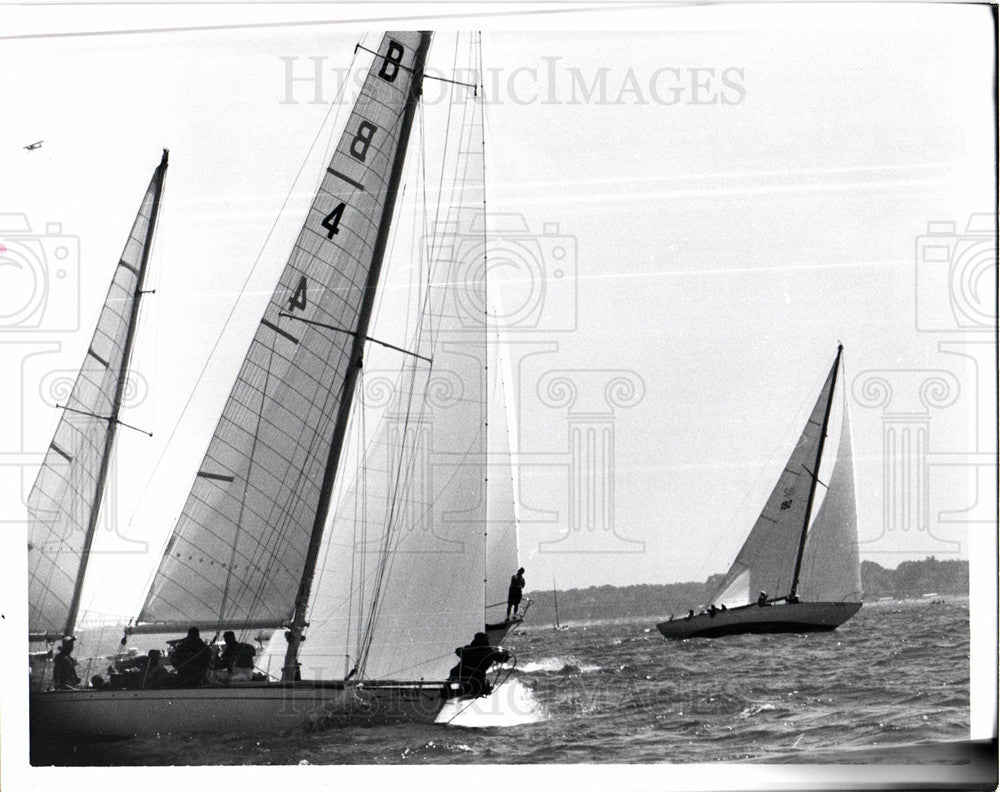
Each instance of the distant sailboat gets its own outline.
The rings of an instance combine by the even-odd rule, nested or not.
[[[861,609],[861,587],[853,465],[846,396],[838,375],[843,371],[841,346],[809,419],[762,512],[727,574],[717,587],[707,611],[671,619],[656,625],[666,638],[714,637],[746,632],[797,632],[834,630]],[[819,480],[833,407],[837,400],[838,386],[842,405],[839,441],[828,485]],[[813,503],[820,484],[828,488],[824,499],[814,516]]]
[[[561,625],[559,620],[558,597],[555,578],[553,576],[553,595],[554,617],[554,622],[553,629],[557,631],[564,631],[569,629],[566,625]]]
[[[131,634],[182,635],[190,626],[217,633],[233,629],[246,639],[272,629],[281,641],[280,680],[173,689],[41,691],[31,694],[31,733],[41,735],[125,736],[174,732],[273,732],[313,722],[432,721],[449,699],[463,695],[450,673],[455,651],[482,629],[486,607],[487,433],[486,388],[487,316],[467,309],[470,291],[486,300],[486,261],[469,262],[449,256],[446,239],[434,239],[410,350],[368,336],[432,34],[412,31],[387,33],[381,40],[335,152],[254,337]],[[48,637],[71,631],[79,606],[87,549],[74,546],[58,559],[31,557],[32,635]],[[361,470],[348,469],[345,453],[355,395],[364,388],[362,364],[371,341],[401,357],[397,384]],[[448,211],[465,228],[483,228],[482,91],[457,112],[457,158]],[[50,515],[33,506],[32,540],[62,531],[62,513],[91,524],[101,496],[79,499],[79,488],[59,475],[60,459],[76,461],[78,448],[63,439],[61,426],[35,486],[42,506],[66,488],[74,491]],[[145,262],[166,164],[163,160],[136,223]],[[129,255],[115,273],[138,295],[136,255]],[[92,351],[123,377],[126,363],[95,347]],[[82,388],[108,398],[109,384],[91,385],[81,372]],[[73,467],[86,477],[103,464],[88,458]],[[87,447],[112,444],[101,438],[85,437]],[[76,588],[71,604],[62,590]]]

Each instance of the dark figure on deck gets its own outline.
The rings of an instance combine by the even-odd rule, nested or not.
[[[710,605],[708,612],[710,617],[714,618],[716,614],[719,610],[714,603]]]
[[[172,681],[172,676],[168,670],[160,664],[162,653],[158,650],[154,649],[149,651],[143,663],[140,667],[141,681],[141,687],[155,689],[168,687]]]
[[[171,661],[176,671],[174,682],[177,687],[193,687],[201,685],[205,680],[206,674],[211,663],[212,656],[208,645],[201,639],[199,629],[193,626],[188,632],[187,637],[175,644],[171,654]]]
[[[80,679],[76,671],[77,662],[72,656],[75,638],[67,635],[63,640],[54,659],[53,680],[56,689],[68,689],[77,687],[80,683]]]
[[[525,586],[524,568],[519,568],[516,575],[512,576],[508,592],[507,611],[506,618],[510,619],[512,610],[516,616],[522,597],[522,593]]]
[[[759,595],[757,601],[757,606],[763,607],[767,605],[767,596],[766,592],[762,591]]]
[[[455,649],[460,662],[450,670],[449,680],[458,681],[462,694],[476,697],[488,695],[493,689],[486,679],[486,675],[491,665],[504,662],[510,657],[506,651],[491,646],[485,633],[480,632],[475,634],[473,641],[469,645]]]
[[[102,675],[95,675],[91,677],[91,688],[96,690],[105,689],[109,689],[110,687]]]
[[[252,681],[254,664],[253,660],[256,651],[252,645],[238,642],[233,631],[226,631],[223,636],[224,646],[216,664],[215,681],[232,682]]]

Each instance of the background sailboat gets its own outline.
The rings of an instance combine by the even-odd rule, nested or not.
[[[669,620],[656,625],[667,638],[708,637],[745,632],[797,632],[835,629],[861,609],[861,587],[852,453],[846,398],[841,375],[843,347],[839,347],[835,360],[808,421],[763,510],[730,569],[715,590],[709,611]],[[841,405],[836,451],[826,456],[826,442],[835,403]],[[826,492],[818,511],[813,509],[819,484]],[[835,459],[832,471],[824,459]]]
[[[281,660],[268,671],[282,681],[179,690],[49,692],[32,698],[32,728],[40,733],[121,734],[215,730],[275,731],[318,718],[346,721],[404,718],[432,720],[457,687],[447,680],[454,650],[482,628],[485,605],[486,448],[488,444],[485,402],[487,321],[484,311],[468,310],[470,293],[485,296],[486,264],[453,254],[437,233],[429,247],[415,333],[405,347],[369,336],[431,35],[400,31],[384,35],[284,271],[268,304],[132,632],[178,636],[192,626],[207,630],[235,629],[243,639],[273,628]],[[353,406],[365,394],[363,371],[373,350],[372,341],[397,355],[398,378],[373,445],[362,439],[364,475],[352,469],[347,455]],[[461,108],[455,187],[441,201],[466,225],[484,212],[481,91]]]

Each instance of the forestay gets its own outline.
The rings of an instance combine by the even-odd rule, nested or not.
[[[318,504],[337,414],[341,403],[350,354],[383,215],[392,201],[387,192],[421,33],[395,32],[384,36],[283,273],[266,309],[206,453],[138,620],[176,630],[191,624],[242,626],[278,626],[291,617]]]
[[[33,639],[52,638],[73,630],[86,563],[95,531],[122,401],[155,218],[167,165],[167,152],[150,181],[115,272],[90,345],[28,499],[29,631]]]

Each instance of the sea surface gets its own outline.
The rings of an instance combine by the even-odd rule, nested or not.
[[[516,670],[495,694],[470,706],[450,704],[433,725],[410,724],[293,732],[274,737],[235,736],[223,737],[171,736],[79,745],[35,743],[32,747],[32,764],[88,765],[660,763],[782,761],[800,754],[803,762],[821,761],[825,753],[858,749],[876,749],[969,739],[969,626],[967,598],[945,598],[944,603],[924,600],[870,602],[851,620],[833,633],[735,636],[667,642],[649,619],[571,625],[562,632],[539,624],[510,635],[505,643],[517,656]]]

